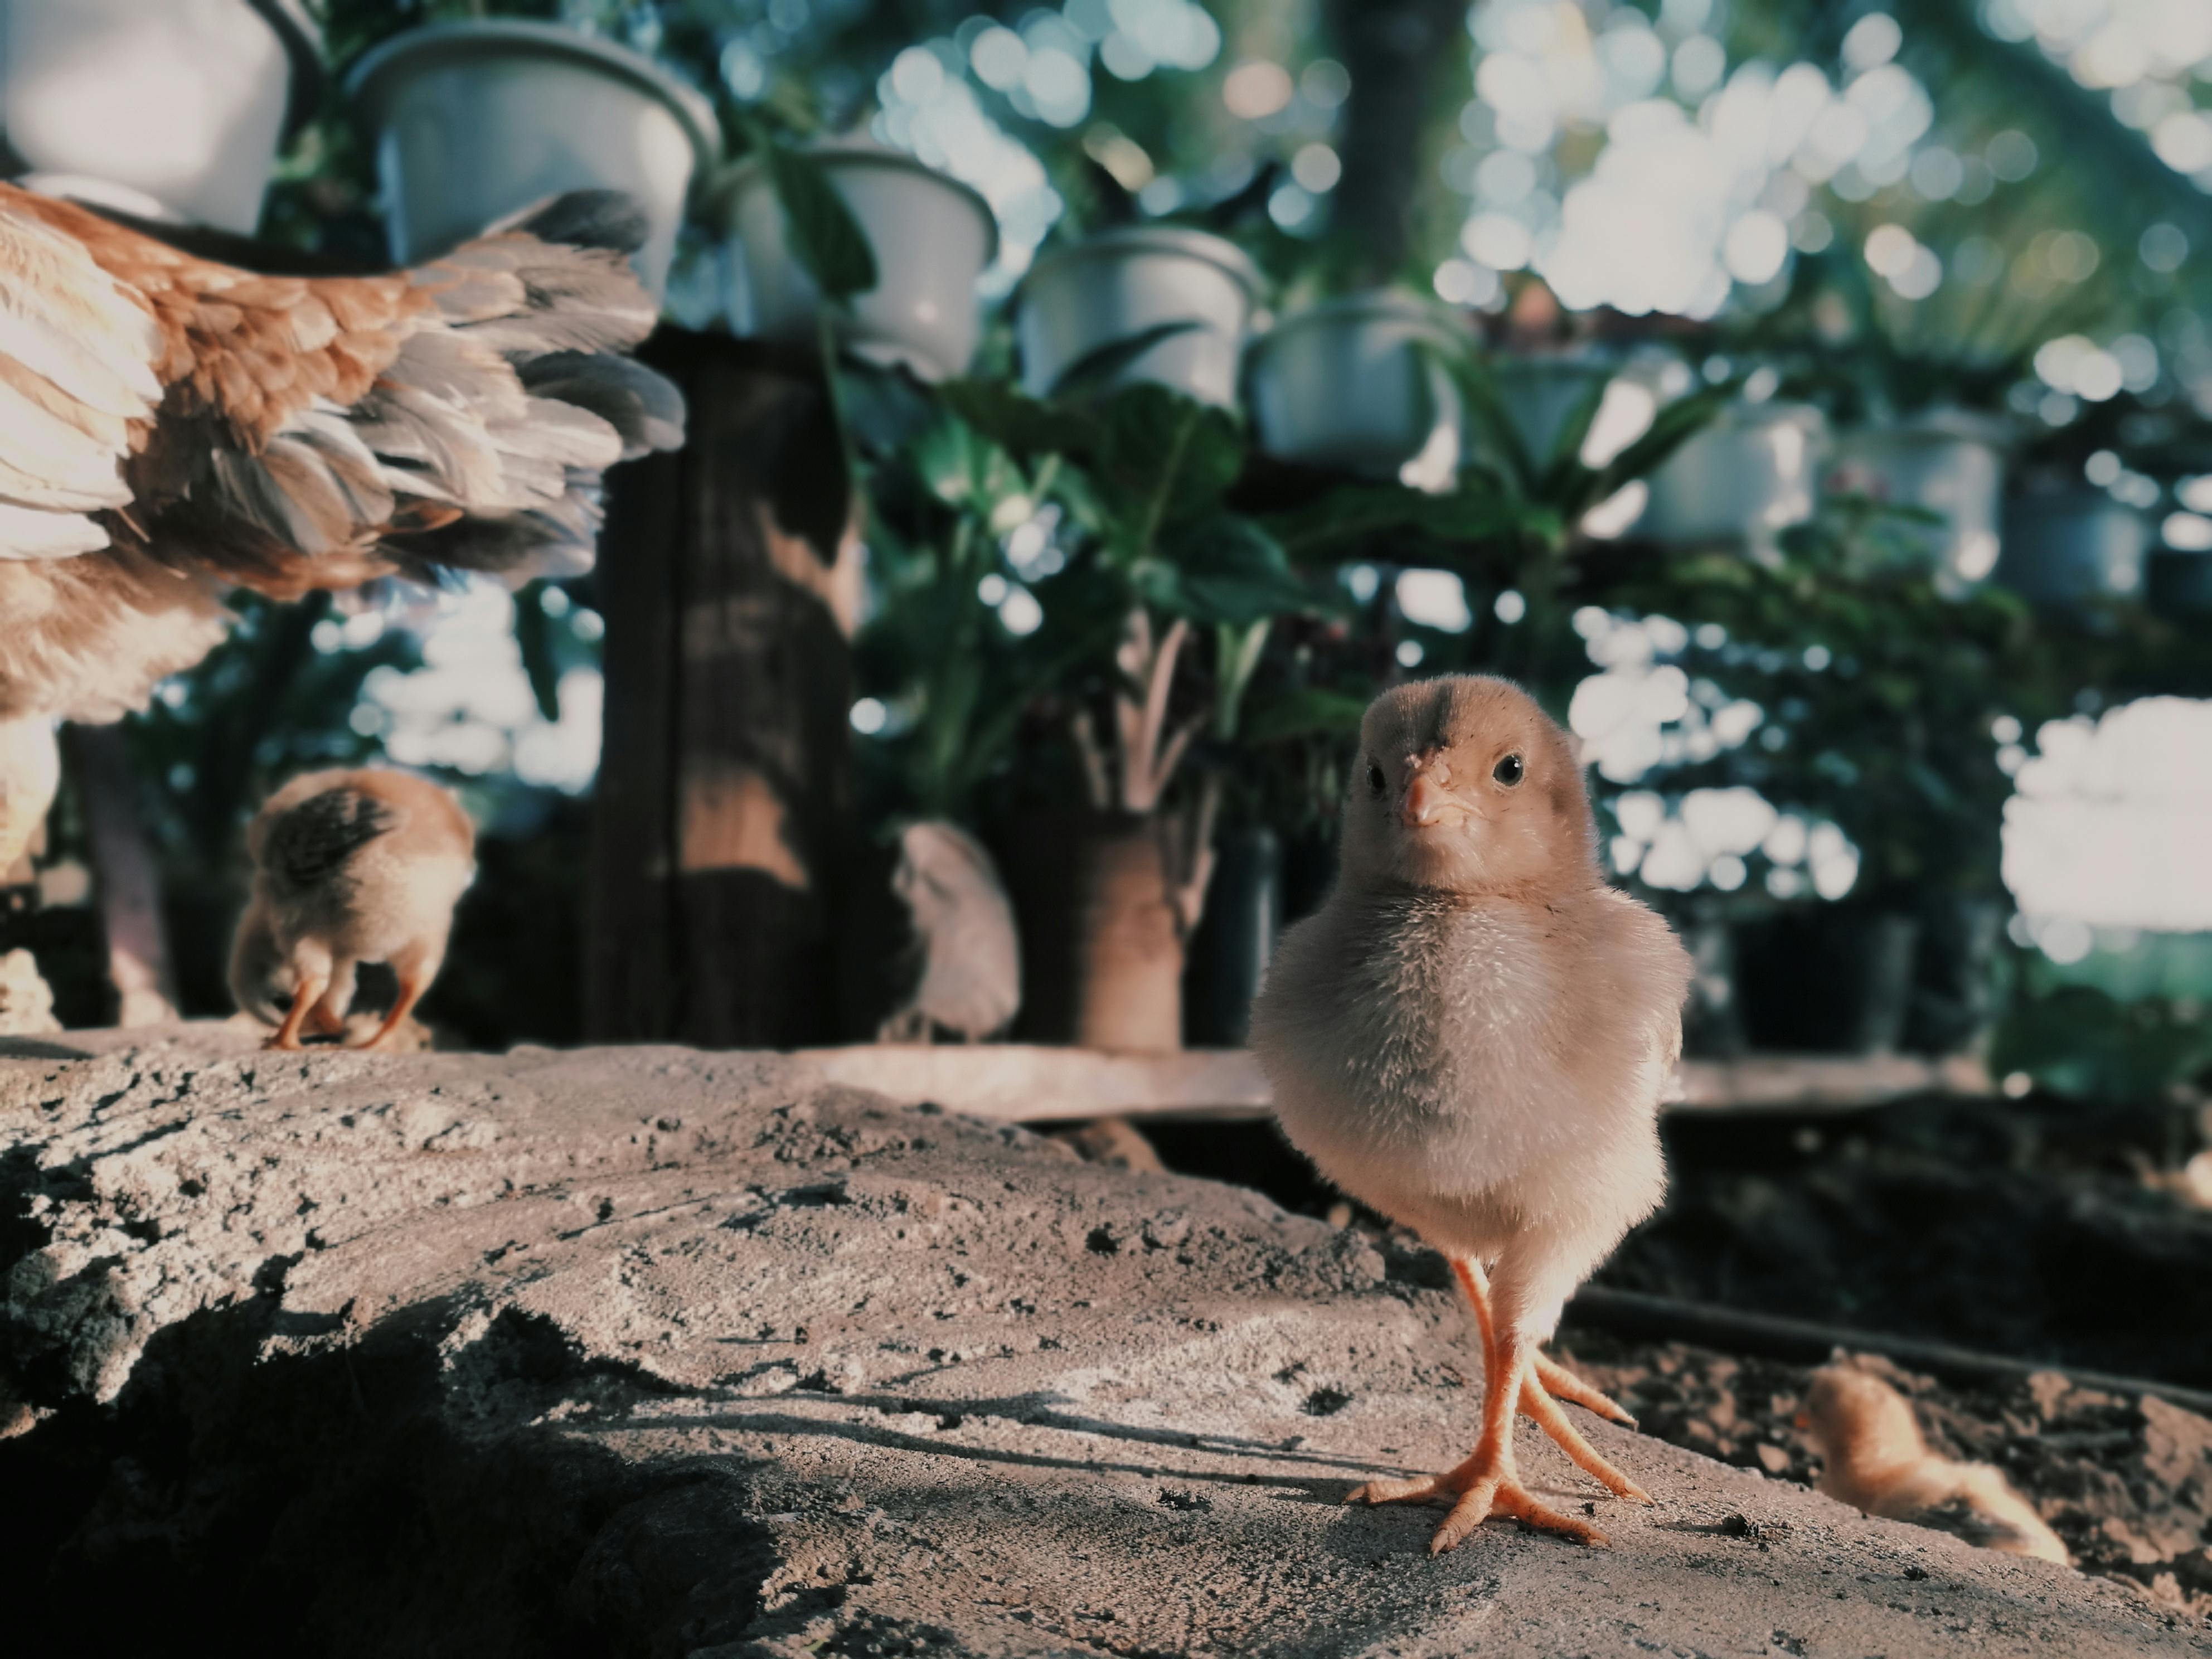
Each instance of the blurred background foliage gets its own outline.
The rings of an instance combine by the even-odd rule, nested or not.
[[[2061,6],[2046,0],[1070,0],[1058,7],[936,0],[324,0],[332,65],[420,23],[498,15],[567,23],[640,47],[710,95],[731,134],[870,132],[975,183],[995,209],[1007,251],[986,286],[1002,297],[1048,242],[1124,221],[1192,222],[1235,236],[1267,273],[1274,310],[1388,279],[1462,308],[1499,345],[1644,341],[1729,388],[1754,364],[1843,425],[1958,406],[2014,423],[2022,475],[2109,489],[2153,516],[2193,513],[2190,481],[2211,475],[2212,28],[2189,0]],[[1583,507],[1516,495],[1509,468],[1445,507],[1390,505],[1267,476],[1232,435],[1228,514],[1297,574],[1253,618],[1267,623],[1241,692],[1241,734],[1203,737],[1193,764],[1220,784],[1226,822],[1266,823],[1326,854],[1348,727],[1371,692],[1404,674],[1474,667],[1526,678],[1558,711],[1657,684],[1682,705],[1647,751],[1597,770],[1617,869],[1681,920],[1829,896],[1879,903],[1938,892],[2002,901],[2000,826],[2038,732],[2152,696],[2212,694],[2203,627],[2096,605],[2055,629],[1995,586],[1960,597],[1884,550],[1917,533],[1910,514],[1839,499],[1762,562],[1714,555],[1668,558],[1571,532]],[[240,826],[263,792],[289,770],[385,756],[464,782],[486,831],[484,866],[431,1013],[483,1043],[574,1034],[576,909],[596,726],[598,619],[590,579],[509,595],[370,593],[353,607],[244,607],[237,635],[131,727],[183,939],[237,899]],[[1113,539],[1083,457],[1006,441],[975,404],[854,369],[845,400],[871,485],[871,599],[854,720],[870,823],[917,811],[989,817],[1021,794],[1072,790],[1069,708],[1107,689],[1078,665],[1128,590],[1091,596],[1104,568],[1082,550]],[[2025,1002],[1998,1037],[1995,1063],[2068,1087],[2150,1087],[2201,1066],[2206,975],[2185,949],[2145,1000],[2125,930],[2052,951],[2015,927]],[[284,160],[264,234],[363,264],[385,259],[371,154],[335,82]],[[1691,794],[1747,811],[1753,842],[1686,873],[1666,869]],[[678,321],[718,325],[714,241],[687,229],[668,300]],[[1178,709],[1218,702],[1228,647],[1207,641],[1177,673]],[[196,946],[179,968],[191,1012],[222,1011],[219,959]],[[1011,362],[1002,315],[985,341],[980,379]],[[2063,981],[2108,964],[2112,996]]]

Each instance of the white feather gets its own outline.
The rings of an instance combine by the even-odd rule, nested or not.
[[[0,559],[38,560],[65,558],[102,550],[112,544],[108,532],[93,520],[80,514],[52,512],[0,502]]]

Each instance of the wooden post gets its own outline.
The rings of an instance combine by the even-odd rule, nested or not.
[[[1342,144],[1342,175],[1334,198],[1337,228],[1358,251],[1362,269],[1381,281],[1395,276],[1407,261],[1415,237],[1414,217],[1420,181],[1430,176],[1422,148],[1443,76],[1463,80],[1470,55],[1464,28],[1467,9],[1459,0],[1327,0],[1328,31],[1351,76]]]
[[[690,408],[685,448],[628,465],[613,476],[599,566],[606,629],[606,702],[586,921],[586,1034],[595,1041],[678,1041],[706,1047],[788,1047],[836,1038],[835,945],[850,840],[850,635],[857,619],[860,556],[846,468],[828,392],[813,354],[710,335],[664,330],[639,356],[681,386]]]

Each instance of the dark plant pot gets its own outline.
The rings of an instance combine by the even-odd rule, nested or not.
[[[1293,835],[1285,848],[1283,858],[1284,926],[1289,926],[1320,910],[1334,886],[1338,868],[1337,834],[1334,825],[1313,828]]]
[[[1737,991],[1735,927],[1716,919],[1692,919],[1678,925],[1677,933],[1692,959],[1695,972],[1683,1013],[1684,1054],[1691,1058],[1723,1060],[1738,1057],[1746,1050],[1747,1042]]]
[[[1969,1052],[1979,1043],[1995,1023],[2000,1001],[1998,979],[2008,907],[1994,899],[1947,895],[1932,897],[1922,906],[1912,989],[1904,1039],[1906,1048],[1938,1058]]]
[[[1191,936],[1183,988],[1185,1042],[1199,1047],[1242,1047],[1249,1039],[1251,1003],[1273,955],[1281,927],[1284,907],[1284,849],[1279,836],[1262,825],[1231,830],[1221,838],[1200,926]]]
[[[1016,1035],[1024,1040],[1127,1052],[1173,1052],[1182,1047],[1184,948],[1177,930],[1166,854],[1167,827],[1149,815],[1064,814],[1029,819],[999,855],[1015,905],[1021,938],[1023,995]]]
[[[2172,618],[2198,618],[2212,614],[2212,551],[2184,551],[2163,548],[2151,554],[2147,568],[2147,597],[2153,610]]]
[[[2151,529],[2145,516],[2100,490],[2084,489],[2014,495],[2005,503],[2002,548],[1995,578],[2041,611],[2067,611],[2100,599],[2132,597],[2141,592]]]
[[[1894,1051],[1901,1041],[1913,987],[1918,921],[1911,915],[1869,907],[1818,904],[1789,910],[1735,928],[1737,999],[1747,1042],[1755,1050],[1862,1054]]]

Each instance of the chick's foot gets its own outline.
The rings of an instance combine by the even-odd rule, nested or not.
[[[1450,1471],[1421,1477],[1381,1480],[1366,1483],[1347,1495],[1346,1503],[1449,1502],[1451,1509],[1429,1543],[1432,1555],[1455,1547],[1492,1516],[1511,1517],[1534,1529],[1553,1532],[1589,1547],[1604,1547],[1608,1540],[1597,1528],[1552,1509],[1537,1500],[1521,1482],[1509,1458],[1480,1451]]]

